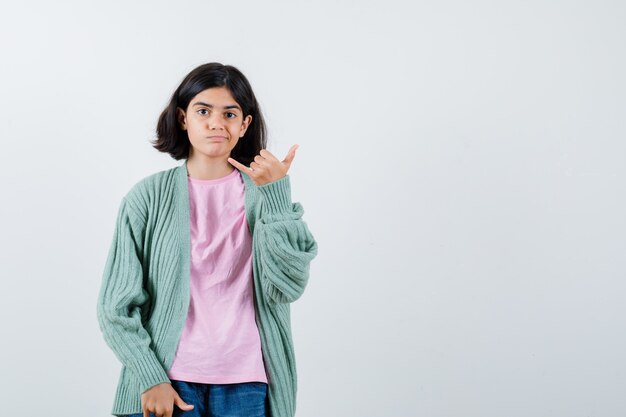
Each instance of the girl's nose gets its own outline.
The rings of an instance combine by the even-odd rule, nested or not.
[[[223,122],[218,114],[214,114],[216,115],[211,115],[208,120],[209,128],[212,129],[218,129],[223,128]]]

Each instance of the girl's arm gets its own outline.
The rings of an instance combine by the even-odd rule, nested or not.
[[[308,282],[310,261],[317,255],[318,246],[306,224],[301,218],[304,212],[301,204],[297,202],[291,203],[290,179],[288,175],[280,179],[257,187],[261,201],[260,215],[255,224],[253,237],[261,268],[260,277],[265,295],[273,303],[291,303],[301,296]]]
[[[140,382],[141,393],[162,382],[171,382],[151,347],[151,338],[141,323],[141,307],[148,299],[148,293],[143,289],[142,246],[145,223],[133,210],[125,196],[119,207],[114,234],[105,265],[97,306],[97,318],[105,340],[117,357],[136,377]]]

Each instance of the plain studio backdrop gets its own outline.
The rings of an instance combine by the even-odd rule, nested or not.
[[[282,159],[292,144],[300,144],[290,171],[293,199],[304,206],[304,219],[320,245],[304,295],[291,306],[298,375],[297,417],[380,417],[621,417],[626,415],[625,193],[626,121],[626,7],[619,1],[458,1],[194,2],[7,2],[0,6],[2,183],[1,246],[2,416],[107,417],[110,411],[121,365],[100,334],[96,316],[97,295],[121,197],[142,177],[182,164],[150,147],[158,116],[183,76],[198,65],[213,61],[235,65],[248,77],[267,117],[270,151]]]

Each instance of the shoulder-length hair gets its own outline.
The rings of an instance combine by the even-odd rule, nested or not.
[[[162,112],[158,120],[156,131],[157,139],[151,143],[154,148],[161,152],[169,153],[171,157],[177,160],[188,158],[191,146],[187,132],[181,128],[177,118],[177,107],[187,110],[190,102],[197,94],[209,88],[218,87],[224,87],[228,89],[237,103],[241,106],[244,118],[248,115],[252,115],[252,120],[245,133],[231,152],[231,157],[245,165],[249,166],[259,152],[267,146],[267,135],[265,122],[258,103],[249,82],[241,72],[234,66],[213,62],[198,66],[189,73],[174,92],[167,106]]]

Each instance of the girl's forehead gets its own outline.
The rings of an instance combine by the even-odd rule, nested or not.
[[[190,104],[191,106],[198,104],[210,107],[239,108],[240,106],[226,87],[213,87],[204,90],[199,93],[191,100]]]
[[[219,98],[234,99],[229,89],[225,87],[213,87],[204,90],[197,94],[194,98],[203,97],[210,97]]]

